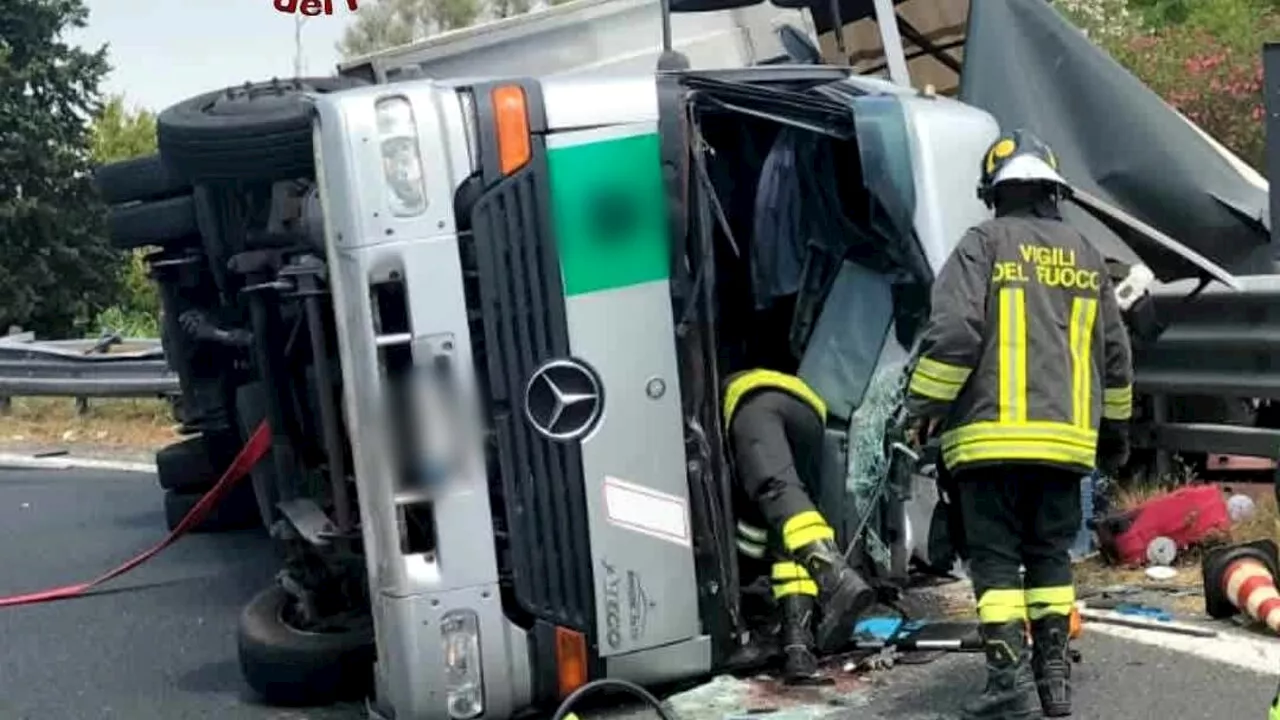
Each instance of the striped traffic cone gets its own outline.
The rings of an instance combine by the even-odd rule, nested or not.
[[[1280,634],[1280,593],[1276,585],[1278,547],[1273,541],[1264,540],[1256,542],[1221,548],[1206,555],[1202,563],[1206,609],[1208,615],[1215,618],[1226,618],[1241,612],[1256,621],[1265,624],[1273,633]]]

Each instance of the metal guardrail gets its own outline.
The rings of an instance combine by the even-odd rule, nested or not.
[[[179,391],[179,377],[167,366],[159,340],[111,337],[95,340],[36,341],[30,333],[0,337],[0,398],[5,402],[14,397],[35,396],[89,398],[158,397],[176,395]]]
[[[1156,463],[1167,464],[1167,452],[1182,452],[1239,455],[1280,459],[1280,430],[1252,426],[1252,412],[1247,406],[1259,400],[1280,400],[1280,275],[1239,277],[1241,288],[1237,291],[1214,284],[1195,297],[1187,298],[1196,285],[1192,282],[1172,283],[1153,291],[1157,316],[1171,321],[1156,341],[1138,355],[1135,370],[1135,389],[1152,399],[1151,416],[1135,426],[1135,442],[1140,446],[1161,450]]]

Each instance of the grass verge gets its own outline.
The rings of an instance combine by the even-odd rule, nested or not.
[[[1190,589],[1199,588],[1202,582],[1200,565],[1205,550],[1220,544],[1230,544],[1275,538],[1280,517],[1274,493],[1268,492],[1250,493],[1255,502],[1255,510],[1252,516],[1233,525],[1227,535],[1213,539],[1203,547],[1196,547],[1180,552],[1173,566],[1178,573],[1172,580],[1153,581],[1148,578],[1143,567],[1131,568],[1107,565],[1098,556],[1077,564],[1074,569],[1075,583],[1079,589],[1095,589],[1117,586],[1136,588],[1181,588]],[[1193,595],[1174,595],[1159,604],[1174,612],[1197,615],[1203,613],[1203,596],[1198,593]],[[1117,510],[1132,508],[1163,492],[1153,488],[1136,488],[1119,492],[1114,502]]]
[[[83,415],[78,414],[75,400],[68,398],[14,398],[9,414],[0,416],[0,447],[11,449],[51,449],[87,446],[109,449],[115,448],[137,451],[158,449],[178,439],[169,404],[161,399],[105,399],[89,400],[89,411]]]

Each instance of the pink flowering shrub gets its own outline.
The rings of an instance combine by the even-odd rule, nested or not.
[[[1125,38],[1108,39],[1102,43],[1115,58],[1173,106],[1256,169],[1263,170],[1265,144],[1262,48],[1267,39],[1280,40],[1280,12],[1266,8],[1256,9],[1248,6],[1203,20],[1194,16],[1186,22],[1149,31],[1138,31]],[[1223,7],[1232,3],[1228,0],[1221,0]]]

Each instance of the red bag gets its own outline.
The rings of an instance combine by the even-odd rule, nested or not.
[[[1212,484],[1188,487],[1150,499],[1136,508],[1098,520],[1096,528],[1103,554],[1116,562],[1126,565],[1146,565],[1146,549],[1151,540],[1163,536],[1172,538],[1180,551],[1201,542],[1215,534],[1227,531],[1231,525],[1225,498],[1220,489]]]

